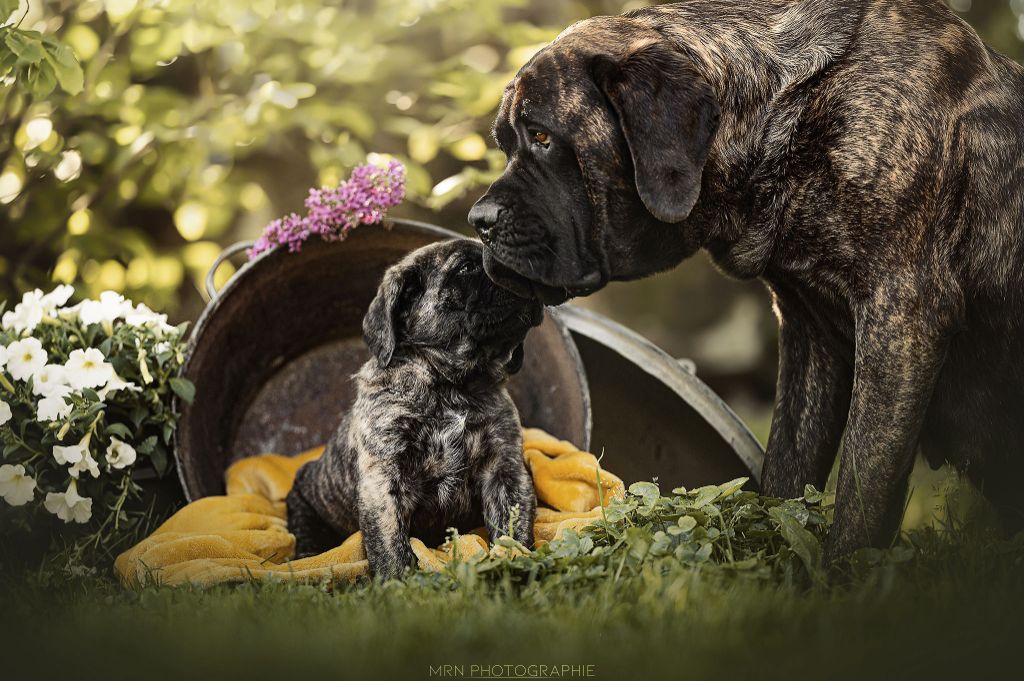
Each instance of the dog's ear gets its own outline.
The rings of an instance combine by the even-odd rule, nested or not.
[[[524,361],[525,354],[524,349],[524,344],[520,342],[513,350],[509,362],[504,366],[508,375],[512,375],[518,373],[522,368]]]
[[[591,67],[595,81],[611,102],[630,150],[638,193],[648,211],[659,220],[670,223],[680,222],[689,215],[699,196],[703,169],[719,121],[720,107],[710,86],[698,73],[689,59],[663,40],[638,48],[620,60],[604,55],[594,57]]]
[[[363,320],[363,336],[365,342],[381,368],[387,367],[391,362],[397,343],[404,317],[408,312],[408,307],[415,293],[415,289],[419,284],[414,267],[400,267],[396,266],[388,270]]]

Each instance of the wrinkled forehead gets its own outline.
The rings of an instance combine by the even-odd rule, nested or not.
[[[592,79],[588,65],[596,55],[622,55],[639,42],[652,40],[650,31],[620,17],[596,17],[570,25],[551,43],[535,54],[520,70],[514,79],[506,86],[498,116],[495,122],[495,133],[502,124],[515,127],[518,122],[526,120],[554,127],[570,127],[578,124],[594,108]]]

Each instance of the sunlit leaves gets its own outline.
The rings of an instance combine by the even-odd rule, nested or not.
[[[190,0],[99,0],[75,4],[56,21],[57,4],[42,3],[28,26],[0,28],[0,76],[15,76],[15,93],[5,100],[8,134],[1,137],[0,203],[14,226],[0,250],[0,256],[14,262],[28,249],[37,255],[31,263],[18,264],[1,298],[53,278],[72,279],[93,295],[106,283],[121,283],[133,297],[172,310],[181,294],[193,295],[216,254],[213,247],[187,250],[190,245],[251,237],[273,218],[299,208],[308,186],[335,183],[374,150],[393,154],[407,166],[408,203],[442,210],[495,178],[505,159],[489,142],[489,127],[504,86],[523,54],[555,36],[562,25],[577,18],[570,10],[531,12],[552,25],[537,27],[526,21],[510,21],[509,9],[533,6],[525,0],[470,0],[418,2],[325,3],[308,0],[228,0],[201,4]],[[53,123],[51,132],[26,148],[24,124],[38,117]]]
[[[74,95],[81,91],[83,86],[83,73],[80,65],[72,52],[68,47],[48,36],[44,36],[36,31],[28,31],[15,28],[0,29],[4,47],[8,48],[0,53],[0,76],[12,75],[35,95],[40,98],[50,93],[57,84],[68,94]]]

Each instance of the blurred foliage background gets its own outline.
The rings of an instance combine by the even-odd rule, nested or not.
[[[224,245],[255,236],[271,218],[299,209],[309,186],[335,183],[371,151],[394,155],[408,165],[410,198],[396,213],[467,231],[465,213],[505,163],[488,133],[502,89],[522,63],[572,21],[598,14],[613,14],[650,2],[613,0],[99,0],[21,0],[8,22],[68,45],[83,67],[80,90],[73,95],[49,82],[30,90],[9,76],[0,85],[0,299],[13,297],[26,288],[73,282],[86,295],[113,288],[181,320],[194,319],[204,304],[201,279]],[[701,375],[743,415],[762,439],[766,435],[776,372],[775,324],[764,289],[757,283],[729,281],[700,256],[674,271],[640,282],[613,285],[582,303],[632,326],[675,355],[694,358]],[[947,0],[995,48],[1017,59],[1024,57],[1024,0]],[[217,274],[222,282],[234,271],[228,263]]]

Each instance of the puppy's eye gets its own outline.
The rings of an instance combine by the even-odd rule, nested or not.
[[[534,144],[537,144],[545,148],[548,148],[550,144],[550,135],[546,132],[540,130],[531,132],[531,137]]]
[[[466,261],[461,264],[456,271],[456,274],[460,276],[466,276],[478,273],[480,269],[480,264],[474,261]]]

